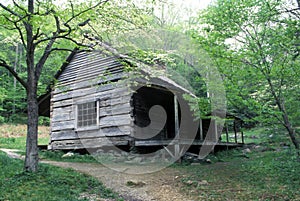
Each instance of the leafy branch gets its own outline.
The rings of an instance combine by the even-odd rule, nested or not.
[[[29,88],[28,87],[27,83],[24,81],[14,69],[14,68],[9,65],[4,61],[6,60],[0,59],[0,66],[4,67],[6,69],[20,82],[25,89]]]

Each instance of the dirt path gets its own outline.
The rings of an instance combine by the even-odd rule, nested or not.
[[[152,200],[163,201],[177,201],[190,200],[181,194],[180,194],[174,184],[176,184],[176,177],[180,173],[174,170],[166,169],[154,173],[148,174],[133,175],[112,170],[100,164],[74,163],[64,162],[44,161],[45,163],[61,167],[74,169],[77,171],[85,173],[90,175],[100,180],[106,186],[112,189],[117,192],[121,195],[129,200],[139,200],[148,201]]]
[[[180,172],[169,168],[158,171],[153,173],[147,174],[129,174],[118,171],[113,170],[104,166],[100,164],[92,163],[79,163],[67,162],[45,161],[40,162],[64,168],[71,168],[75,170],[92,176],[96,178],[102,182],[105,186],[112,189],[123,197],[129,201],[182,201],[186,201],[190,200],[190,199],[181,194],[178,189],[178,183],[180,183]],[[11,157],[18,158],[18,156],[14,150],[0,149],[7,153]],[[137,168],[137,172],[140,167],[129,166],[132,169]],[[121,170],[126,170],[126,167],[117,167]],[[144,168],[152,168],[150,167],[141,167]]]

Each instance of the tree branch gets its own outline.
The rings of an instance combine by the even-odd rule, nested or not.
[[[69,25],[68,27],[68,31],[64,30],[63,31],[60,27],[60,22],[58,17],[54,14],[54,18],[56,23],[56,30],[53,35],[54,36],[49,37],[46,37],[37,41],[36,43],[35,41],[35,46],[36,46],[41,43],[44,42],[48,41],[55,40],[61,37],[61,36],[58,35],[61,33],[68,32],[62,36],[68,36],[72,31],[71,27]],[[43,34],[39,34],[41,35],[36,35],[35,38],[36,39]]]
[[[15,0],[13,0],[13,4],[18,8],[26,13],[28,12],[18,4],[17,4]]]
[[[24,37],[21,29],[17,24],[16,22],[15,24],[14,24],[19,33],[22,43],[25,49],[27,48],[27,46],[25,42],[25,38]]]
[[[72,18],[74,15],[74,6],[71,0],[70,2],[69,0],[71,8]]]
[[[15,30],[17,29],[14,27],[10,28],[12,27],[8,27],[2,24],[0,24],[0,28],[1,27],[5,29],[10,31]]]
[[[300,9],[300,0],[296,0],[298,5],[298,9]]]
[[[66,51],[73,52],[73,49],[63,48],[53,48],[52,47],[51,52],[58,51]]]
[[[22,78],[20,78],[17,72],[15,72],[14,68],[13,68],[6,63],[3,59],[0,59],[0,66],[4,67],[6,69],[20,82],[26,90],[28,89],[28,85],[27,84]]]
[[[35,74],[36,80],[39,80],[39,78],[41,74],[42,69],[45,63],[50,55],[52,51],[51,50],[54,43],[56,39],[54,38],[51,40],[50,40],[44,50],[43,54],[40,59],[36,65],[35,70]]]
[[[7,11],[13,15],[17,17],[22,18],[22,16],[21,16],[17,13],[13,11],[7,7],[5,6],[1,3],[0,2],[0,7],[1,7],[5,10]]]
[[[67,24],[72,21],[72,20],[85,13],[101,5],[102,4],[104,4],[108,2],[110,0],[103,0],[105,1],[100,1],[93,6],[90,7],[74,15],[74,14],[71,15],[73,16],[64,23]]]

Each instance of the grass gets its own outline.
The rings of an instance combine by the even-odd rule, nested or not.
[[[171,166],[181,172],[175,183],[180,187],[181,191],[194,200],[261,200],[265,201],[282,200],[287,200],[300,201],[300,164],[296,159],[295,151],[284,133],[271,133],[266,129],[260,128],[252,130],[245,131],[245,141],[249,143],[257,143],[256,147],[252,147],[249,153],[243,152],[243,149],[237,150],[224,151],[209,155],[212,164],[199,165],[175,164]],[[80,195],[83,193],[90,195],[96,194],[98,196],[110,196],[118,199],[116,195],[102,186],[102,184],[87,176],[70,170],[61,169],[45,165],[41,165],[40,171],[36,174],[22,173],[23,162],[16,160],[10,159],[0,153],[0,165],[1,169],[0,178],[0,200],[80,200]],[[4,129],[4,134],[0,132],[0,147],[7,148],[15,148],[23,150],[25,146],[25,139],[24,134],[17,134],[23,129],[13,128],[7,125],[6,129],[10,129],[10,133]],[[76,154],[67,158],[62,158],[63,152],[40,151],[40,157],[44,159],[60,161],[79,162],[96,162],[92,156]],[[47,141],[48,134],[40,134],[40,139]]]
[[[0,148],[18,149],[22,151],[25,151],[26,137],[27,127],[28,126],[24,125],[3,124],[0,127]],[[43,126],[39,126],[38,141],[39,145],[47,145],[49,141],[49,131],[50,133],[49,127]]]
[[[286,132],[284,131],[277,131],[277,134],[275,135],[273,135],[273,131],[269,129],[262,127],[258,128],[252,129],[246,129],[243,131],[244,137],[244,143],[248,144],[249,143],[253,143],[257,144],[264,143],[273,143],[270,141],[274,140],[272,141],[282,140],[289,141],[288,135],[284,133]],[[229,142],[235,142],[234,133],[233,131],[232,131],[228,133],[229,137]],[[241,144],[242,140],[241,132],[237,132],[237,140],[239,144],[240,142]],[[222,133],[221,138],[222,138],[222,142],[226,142],[226,134],[224,133]],[[279,133],[281,134],[278,135],[278,132]]]
[[[258,127],[260,128],[256,128],[244,131],[245,141],[246,144],[251,143],[258,144],[262,144],[265,146],[272,147],[276,147],[281,144],[285,144],[289,146],[293,146],[293,145],[286,130],[284,129],[271,129],[264,127]]]
[[[23,167],[23,161],[15,159],[8,158],[4,153],[0,152],[0,170],[1,168],[0,177],[0,200],[4,200],[17,201],[21,200],[32,201],[57,201],[55,200],[66,201],[89,200],[88,197],[92,196],[100,198],[110,198],[116,200],[123,200],[117,195],[109,189],[105,188],[102,183],[91,177],[74,171],[70,169],[64,169],[50,166],[44,164],[40,164],[38,173],[27,173],[22,171]]]
[[[197,197],[197,200],[261,200],[265,201],[278,200],[291,200],[295,201],[300,200],[300,163],[298,162],[294,152],[295,150],[291,148],[279,148],[275,151],[265,151],[252,149],[250,153],[245,154],[240,150],[233,150],[221,152],[208,156],[214,164],[189,166],[175,165],[174,168],[179,169],[185,176],[180,178],[180,185],[182,192],[193,197]]]
[[[2,124],[1,126],[0,124],[0,148],[15,149],[20,150],[19,154],[24,155],[25,155],[25,151],[27,126],[25,125]],[[97,162],[97,160],[92,156],[88,154],[80,155],[82,154],[76,154],[76,153],[72,156],[64,158],[62,157],[65,153],[61,151],[53,151],[41,150],[43,151],[39,151],[39,155],[40,159],[69,162]],[[49,131],[50,133],[49,127],[43,126],[39,126],[38,143],[40,145],[47,145],[49,142]]]
[[[29,173],[23,172],[23,166],[24,162],[20,160],[8,158],[4,153],[0,152],[0,200],[4,200],[17,201],[21,200],[32,201],[54,201],[58,200],[65,201],[88,200],[102,198],[110,198],[116,200],[123,200],[120,197],[109,189],[105,188],[99,181],[89,176],[77,172],[70,169],[64,169],[43,164],[39,164],[39,171],[36,173]],[[6,124],[0,126],[0,148],[19,149],[23,155],[24,154],[26,141],[26,125],[12,125]],[[91,162],[93,158],[86,155],[82,156],[77,154],[69,158],[62,159],[63,152],[40,151],[40,157],[55,160],[61,160],[79,162]],[[47,144],[49,140],[49,128],[42,125],[39,129],[39,144]]]

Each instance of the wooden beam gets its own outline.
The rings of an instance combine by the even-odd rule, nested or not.
[[[200,138],[200,140],[204,140],[203,132],[202,121],[201,117],[200,116],[199,124]]]
[[[179,141],[177,140],[136,140],[134,143],[135,146],[167,146],[174,145],[174,146],[177,144],[184,146],[185,145],[193,145],[197,146],[208,145],[212,145],[229,146],[240,146],[244,145],[242,143],[226,142],[218,142],[217,144],[214,142],[206,142],[204,143],[203,141],[190,139],[191,140],[185,139],[180,139]]]
[[[172,158],[176,158],[175,157],[171,151],[165,146],[162,147],[168,152],[166,153],[170,153],[169,154]]]
[[[175,139],[180,139],[179,128],[180,130],[179,125],[179,121],[178,106],[177,97],[178,96],[174,95],[174,110],[175,116],[174,114],[175,118]],[[175,158],[179,158],[180,156],[179,157],[180,151],[180,146],[177,142],[174,146]]]
[[[218,134],[217,120],[215,118],[214,123],[215,137],[215,142],[218,142],[219,141]]]

